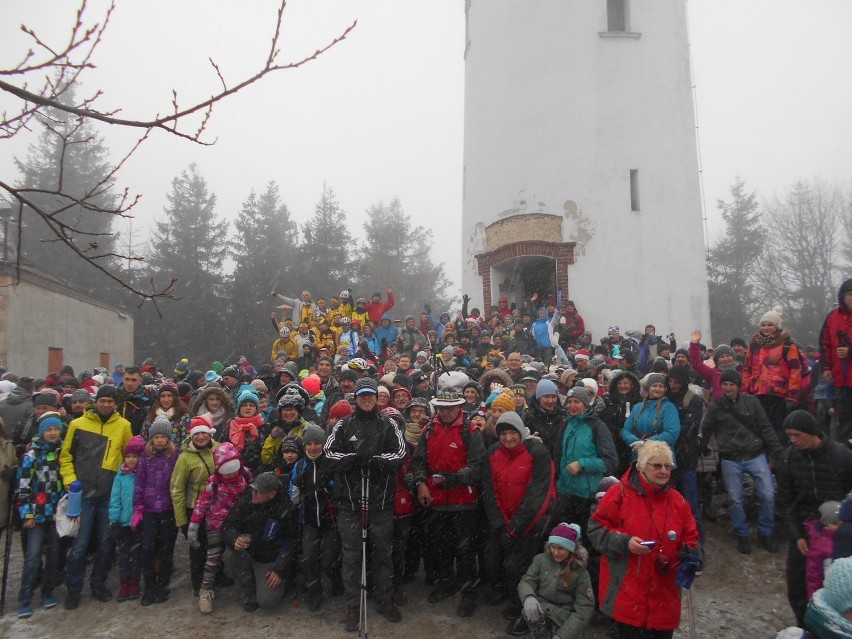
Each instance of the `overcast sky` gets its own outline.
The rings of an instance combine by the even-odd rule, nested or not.
[[[274,178],[296,221],[309,219],[324,182],[333,187],[355,233],[360,233],[364,210],[374,202],[399,196],[411,219],[435,231],[435,261],[443,261],[450,279],[460,282],[461,252],[457,231],[462,205],[464,0],[291,0],[285,19],[280,61],[296,60],[324,45],[357,18],[359,24],[347,40],[301,69],[277,72],[216,107],[208,137],[219,141],[208,149],[158,133],[139,151],[120,176],[120,184],[144,195],[134,223],[134,234],[160,217],[171,180],[194,161],[218,198],[217,213],[233,219],[252,188],[260,192]],[[764,198],[783,191],[797,179],[817,177],[852,185],[852,87],[848,70],[852,57],[852,2],[846,0],[692,0],[688,2],[706,204],[712,238],[718,234],[716,204],[738,173]],[[103,89],[102,109],[122,108],[124,117],[145,118],[170,109],[171,89],[178,88],[182,105],[208,97],[219,85],[207,59],[213,57],[230,83],[257,71],[265,60],[275,20],[276,0],[120,2],[95,61],[99,68],[85,74],[86,89]],[[57,47],[66,39],[74,2],[5,1],[0,26],[0,68],[16,65],[27,43],[17,27],[23,22]],[[0,176],[16,178],[12,156],[25,157],[30,138],[0,141]],[[133,142],[125,131],[103,129],[104,140],[116,157]],[[99,21],[105,2],[94,0],[88,15]],[[12,102],[0,95],[0,109],[12,110]]]

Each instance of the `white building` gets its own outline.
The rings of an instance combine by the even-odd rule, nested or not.
[[[519,302],[524,294],[559,289],[562,299],[574,299],[596,341],[611,323],[619,323],[623,331],[653,323],[659,335],[673,330],[682,342],[695,327],[709,333],[709,311],[691,79],[684,0],[466,0],[467,19],[463,212],[463,290],[471,295],[473,306],[496,304],[502,295]]]

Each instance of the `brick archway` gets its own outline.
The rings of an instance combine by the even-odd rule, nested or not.
[[[492,306],[492,293],[491,268],[514,258],[531,256],[553,258],[555,261],[557,290],[562,292],[562,299],[569,299],[568,292],[568,266],[574,263],[574,250],[576,243],[572,242],[521,241],[504,245],[492,251],[476,255],[478,273],[482,278],[483,286],[484,314]]]

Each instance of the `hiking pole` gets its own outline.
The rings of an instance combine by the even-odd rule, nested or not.
[[[368,639],[367,610],[367,547],[368,525],[368,513],[369,503],[368,499],[369,483],[369,470],[362,469],[361,490],[362,490],[361,501],[362,548],[362,558],[361,587],[359,611],[359,638],[363,632],[364,639]]]
[[[4,550],[2,582],[0,586],[0,616],[4,616],[5,610],[6,594],[8,577],[9,563],[12,543],[13,523],[12,519],[14,504],[14,481],[9,481],[9,506],[7,522],[5,527],[6,535]]]
[[[696,635],[695,618],[694,610],[692,598],[691,588],[686,588],[687,599],[688,617],[690,632],[690,639],[696,639]]]

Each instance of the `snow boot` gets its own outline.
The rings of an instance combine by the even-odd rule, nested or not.
[[[213,601],[215,593],[212,589],[206,589],[202,587],[199,592],[199,611],[206,614],[212,613],[213,609]]]
[[[120,587],[116,599],[116,601],[120,603],[128,600],[129,598],[128,594],[129,590],[129,577],[122,576],[120,579]]]

